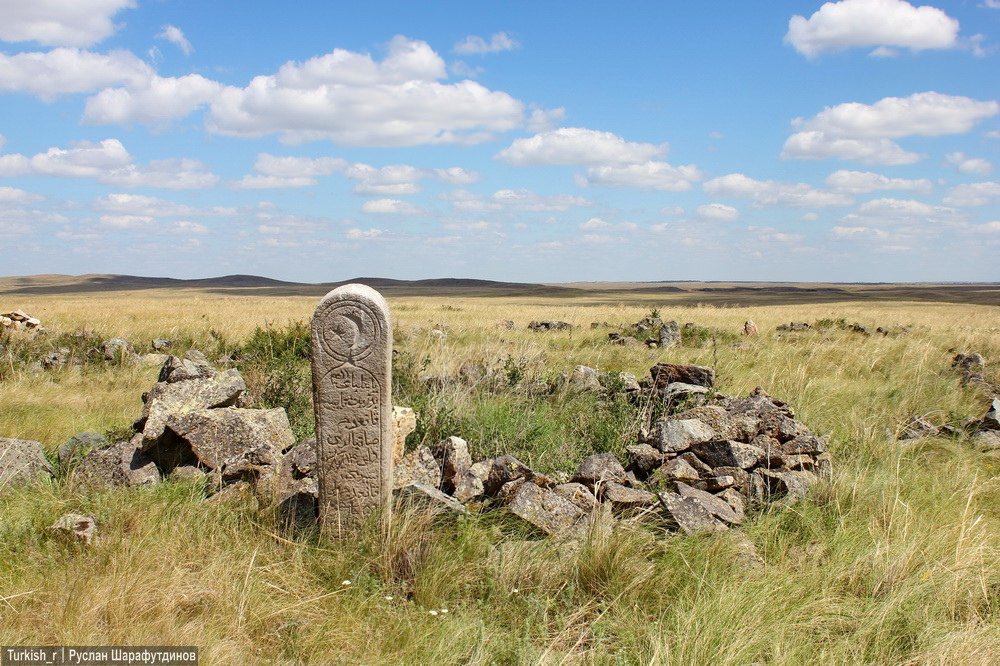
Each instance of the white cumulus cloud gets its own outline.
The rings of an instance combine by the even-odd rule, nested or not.
[[[346,238],[353,240],[368,240],[377,238],[381,236],[385,233],[384,230],[376,228],[363,229],[357,228],[352,228],[346,231]]]
[[[709,180],[703,184],[704,191],[713,196],[749,199],[759,206],[784,205],[796,207],[821,207],[847,205],[852,203],[852,198],[844,194],[817,189],[805,183],[789,183],[772,180],[757,180],[740,173],[733,173]]]
[[[908,97],[887,97],[871,105],[854,102],[828,107],[810,119],[797,118],[792,123],[798,130],[786,140],[781,157],[796,159],[820,159],[835,158],[860,161],[865,163],[893,165],[913,163],[921,159],[921,155],[903,150],[893,139],[909,136],[939,136],[969,132],[975,124],[1000,112],[1000,105],[995,101],[982,101],[960,96],[951,96],[931,91],[913,94]]]
[[[980,182],[976,183],[958,185],[950,189],[942,201],[947,205],[954,206],[971,207],[984,206],[996,201],[1000,201],[1000,182]]]
[[[0,92],[26,92],[47,101],[54,99],[60,95],[91,92],[109,86],[123,84],[141,86],[155,76],[151,67],[129,51],[113,51],[104,55],[74,48],[57,48],[46,52],[27,52],[10,55],[0,53]]]
[[[157,38],[165,40],[175,45],[186,55],[190,55],[193,51],[193,47],[180,28],[172,25],[165,25],[160,33],[156,35]]]
[[[591,184],[677,192],[690,190],[693,182],[702,180],[703,175],[699,169],[693,165],[673,166],[665,162],[653,160],[638,164],[589,167],[581,183],[587,185]]]
[[[913,51],[954,48],[958,46],[959,22],[940,9],[930,6],[914,6],[904,0],[841,0],[837,2],[827,2],[807,19],[799,14],[789,20],[785,41],[808,58],[825,52],[854,48],[876,47],[875,55],[890,55],[893,47],[909,49]]]
[[[731,221],[739,218],[739,211],[734,207],[718,203],[711,203],[703,205],[697,207],[695,212],[697,216],[703,219],[721,221]]]
[[[825,184],[832,190],[853,194],[858,194],[881,190],[899,190],[925,192],[931,191],[933,185],[929,179],[915,179],[891,178],[878,173],[846,170],[838,170],[826,177]]]
[[[0,0],[0,40],[10,42],[34,41],[47,46],[90,46],[112,35],[117,27],[113,19],[120,10],[136,6],[134,0]]]
[[[419,208],[410,203],[395,199],[385,198],[365,201],[361,207],[362,212],[376,214],[385,214],[414,215],[423,212]]]
[[[960,172],[965,174],[986,175],[992,172],[992,165],[988,160],[981,158],[973,158],[966,155],[963,152],[957,151],[948,154],[946,157],[946,162]]]
[[[5,186],[0,186],[0,204],[20,204],[36,202],[45,198],[39,195],[27,192],[21,189]]]
[[[488,41],[480,36],[472,35],[466,37],[454,46],[454,52],[464,55],[470,55],[496,53],[516,49],[520,47],[519,42],[512,38],[505,32],[497,32],[492,35]]]
[[[256,76],[245,88],[227,87],[212,101],[207,125],[211,131],[229,135],[255,138],[277,132],[285,142],[294,143],[326,139],[349,146],[408,146],[449,143],[474,143],[489,139],[494,133],[508,131],[523,124],[524,104],[504,92],[491,90],[470,80],[449,84],[438,81],[447,75],[444,61],[427,43],[397,36],[390,42],[387,56],[378,63],[370,55],[339,49],[301,63],[288,61],[274,75]]]
[[[538,133],[531,137],[517,139],[507,148],[499,152],[496,157],[510,164],[518,166],[537,165],[587,165],[592,166],[621,165],[641,163],[666,153],[667,146],[647,143],[629,142],[614,133],[583,128],[569,127]]]
[[[83,118],[84,122],[95,124],[125,124],[135,122],[155,125],[182,118],[209,103],[224,88],[220,84],[195,73],[179,77],[162,77],[155,75],[140,83],[134,84],[130,87],[107,88],[87,100]]]

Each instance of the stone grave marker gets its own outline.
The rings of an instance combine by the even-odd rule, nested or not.
[[[392,486],[392,473],[391,332],[388,306],[382,296],[372,288],[359,284],[349,284],[330,291],[316,308],[311,322],[313,387],[318,465],[320,520],[323,530],[334,536],[344,536],[375,513],[389,510]]]

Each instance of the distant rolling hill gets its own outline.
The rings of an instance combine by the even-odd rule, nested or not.
[[[901,301],[967,303],[1000,306],[1000,283],[807,283],[679,281],[641,282],[585,282],[558,284],[542,284],[454,278],[408,280],[374,277],[359,277],[343,281],[316,284],[291,282],[250,275],[235,275],[196,279],[184,279],[119,275],[91,274],[79,276],[47,275],[0,277],[0,295],[69,294],[166,289],[199,290],[214,294],[240,296],[321,296],[335,287],[352,282],[366,284],[390,296],[586,297],[589,302],[649,304],[659,296],[664,304],[683,305],[749,306],[848,301]]]

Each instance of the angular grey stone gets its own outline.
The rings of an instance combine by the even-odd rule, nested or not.
[[[682,496],[676,493],[665,492],[658,495],[667,515],[677,527],[686,534],[694,534],[700,532],[720,532],[729,529],[720,521],[704,506],[696,499]]]
[[[159,352],[169,348],[173,345],[173,341],[169,339],[158,338],[152,340],[151,344],[151,348],[155,351]]]
[[[316,308],[311,323],[313,387],[319,467],[319,500],[321,525],[327,531],[343,537],[364,522],[373,512],[389,512],[392,488],[393,452],[391,385],[392,329],[387,303],[378,292],[364,285],[349,284],[330,291]]]
[[[223,463],[262,446],[271,452],[264,457],[269,460],[277,460],[282,451],[293,445],[295,440],[284,409],[276,408],[267,410],[232,408],[219,409],[204,409],[170,416],[166,423],[165,434],[152,445],[142,445],[143,452],[158,463],[161,468],[168,471],[179,465],[197,463],[210,470],[220,469]],[[198,380],[176,384],[181,386]]]
[[[193,465],[183,465],[175,468],[170,474],[170,479],[184,483],[196,483],[204,480],[207,476],[205,471]]]
[[[48,352],[41,360],[41,366],[46,369],[58,368],[64,366],[69,362],[70,352],[69,348],[62,348]]]
[[[39,478],[50,478],[54,475],[54,471],[45,457],[40,443],[36,441],[7,438],[0,438],[0,490],[9,485],[28,483]]]
[[[679,382],[709,387],[714,386],[715,373],[714,369],[706,366],[684,365],[665,363],[657,363],[650,371],[653,381],[654,387],[659,390],[672,383]]]
[[[206,357],[197,350],[191,349],[186,352],[184,357],[169,356],[164,363],[157,381],[172,383],[197,379],[207,379],[213,377],[217,374]]]
[[[454,493],[455,498],[462,502],[467,502],[482,498],[485,494],[485,486],[486,482],[489,477],[493,462],[492,460],[488,460],[474,463],[458,481]]]
[[[691,447],[693,452],[713,468],[728,466],[738,467],[744,469],[749,469],[761,463],[765,457],[765,451],[753,445],[727,440],[718,440],[697,444]]]
[[[582,365],[576,365],[569,378],[569,386],[575,390],[580,391],[600,391],[602,387],[599,380],[599,374],[596,369]]]
[[[681,497],[695,499],[700,503],[713,515],[723,521],[730,524],[738,524],[742,521],[742,517],[735,512],[728,502],[708,492],[694,488],[682,482],[677,482],[677,491]]]
[[[55,532],[66,535],[73,539],[87,544],[91,543],[97,532],[97,525],[96,521],[93,517],[72,513],[62,515],[49,529]]]
[[[579,524],[587,515],[580,507],[551,490],[543,488],[533,483],[522,483],[513,495],[507,507],[511,512],[550,535],[564,533]]]
[[[644,477],[648,475],[663,464],[666,458],[664,454],[648,444],[638,444],[627,447],[629,462],[628,469],[634,471],[640,476]]]
[[[72,473],[74,483],[87,487],[115,487],[124,486],[131,487],[157,484],[160,479],[160,474],[153,460],[143,454],[137,447],[135,442],[120,441],[103,448],[94,449],[84,456]]]
[[[143,449],[155,446],[163,435],[168,419],[183,414],[208,409],[236,405],[246,387],[238,370],[230,369],[211,378],[190,380],[172,383],[162,382],[156,383],[146,397],[142,419]]]
[[[657,499],[653,493],[637,488],[631,488],[615,482],[609,482],[604,487],[602,495],[603,501],[611,503],[613,510],[619,513],[630,513],[640,511],[655,504]]]
[[[721,475],[704,479],[705,490],[712,492],[716,492],[739,485],[736,478],[734,476],[726,475]]]
[[[990,408],[982,420],[982,427],[988,430],[1000,430],[1000,398],[993,398]]]
[[[592,488],[596,485],[613,481],[623,484],[627,479],[625,470],[615,456],[610,453],[602,453],[589,456],[581,462],[572,480]]]
[[[95,432],[82,432],[75,435],[59,446],[58,453],[59,465],[61,470],[65,472],[74,462],[78,462],[91,451],[95,449],[107,447],[110,443],[103,434]]]
[[[681,332],[679,323],[676,321],[667,321],[660,328],[658,338],[658,343],[661,348],[665,348],[672,347],[680,343],[681,339]]]
[[[678,480],[687,481],[697,481],[700,477],[699,472],[688,462],[682,458],[674,458],[664,463],[654,474],[655,479],[669,482]]]
[[[982,451],[993,451],[1000,450],[1000,430],[983,430],[973,435],[971,442],[976,448]]]
[[[459,481],[472,465],[472,459],[468,449],[468,444],[464,439],[454,436],[450,436],[436,445],[432,451],[434,456],[437,460],[441,470],[441,477],[440,488],[447,493],[453,493]]]
[[[650,435],[651,442],[662,452],[678,452],[686,450],[696,444],[709,441],[715,438],[716,434],[707,424],[697,419],[684,419],[680,420],[660,420],[654,426]]]
[[[122,362],[130,360],[135,354],[131,345],[125,338],[117,337],[104,341],[101,346],[100,350],[105,360],[109,362]]]
[[[568,500],[583,510],[589,512],[593,510],[597,505],[598,501],[596,497],[587,487],[580,483],[571,482],[563,484],[557,485],[552,489],[555,493]]]
[[[709,388],[703,386],[678,382],[674,382],[664,387],[660,393],[661,397],[666,404],[671,405],[684,401],[690,401],[705,397],[710,392]]]
[[[691,467],[697,471],[699,477],[704,478],[716,475],[713,468],[700,459],[698,456],[691,452],[686,452],[681,454],[678,458],[688,463]]]
[[[412,482],[419,482],[437,489],[441,484],[442,476],[439,464],[428,447],[421,446],[405,455],[401,461],[394,466],[393,475],[394,489],[398,489]]]
[[[717,496],[729,504],[741,522],[745,519],[746,498],[739,492],[732,488],[727,488],[718,493]]]
[[[314,438],[309,438],[294,446],[286,452],[284,457],[283,468],[287,470],[288,476],[295,479],[317,476],[317,458]]]
[[[767,490],[772,497],[780,497],[783,504],[792,504],[804,498],[811,486],[817,482],[818,477],[810,472],[802,471],[781,471],[762,469],[758,470],[767,485]]]
[[[512,455],[507,454],[493,459],[485,485],[486,495],[495,496],[503,485],[518,479],[523,479],[541,487],[549,487],[556,485],[550,478],[533,470]]]
[[[908,440],[917,439],[925,437],[932,437],[938,434],[939,428],[921,416],[913,416],[904,424],[897,438],[901,440]]]
[[[416,481],[411,481],[397,489],[396,494],[401,500],[413,503],[418,503],[433,510],[446,511],[458,513],[467,513],[466,508],[460,502],[430,485]]]

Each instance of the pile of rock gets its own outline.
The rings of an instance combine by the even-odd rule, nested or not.
[[[553,320],[543,320],[539,321],[533,321],[528,324],[528,329],[537,332],[564,330],[572,330],[573,326],[568,322]]]
[[[812,329],[812,325],[806,322],[796,322],[794,321],[786,324],[781,324],[776,327],[776,330],[782,332],[797,332],[810,330]]]
[[[0,313],[0,329],[13,331],[30,330],[44,330],[41,320],[30,315],[20,310],[15,310],[7,313]]]
[[[595,454],[582,461],[572,478],[538,473],[510,454],[473,463],[466,441],[452,436],[433,447],[420,447],[406,455],[395,467],[394,482],[397,490],[455,511],[501,506],[548,534],[572,533],[583,526],[596,507],[606,504],[616,516],[640,517],[688,533],[704,529],[717,530],[742,523],[748,506],[776,501],[787,503],[798,501],[817,480],[832,471],[826,437],[817,436],[795,418],[788,406],[758,388],[744,399],[714,393],[714,371],[708,367],[658,364],[635,390],[643,394],[644,402],[657,402],[662,415],[643,434],[639,443],[629,448],[625,466],[611,453]],[[578,384],[590,387],[597,379],[581,365],[571,375]]]
[[[957,353],[952,360],[951,367],[959,372],[961,376],[963,385],[981,383],[985,383],[985,370],[986,364],[983,356],[978,353]]]

